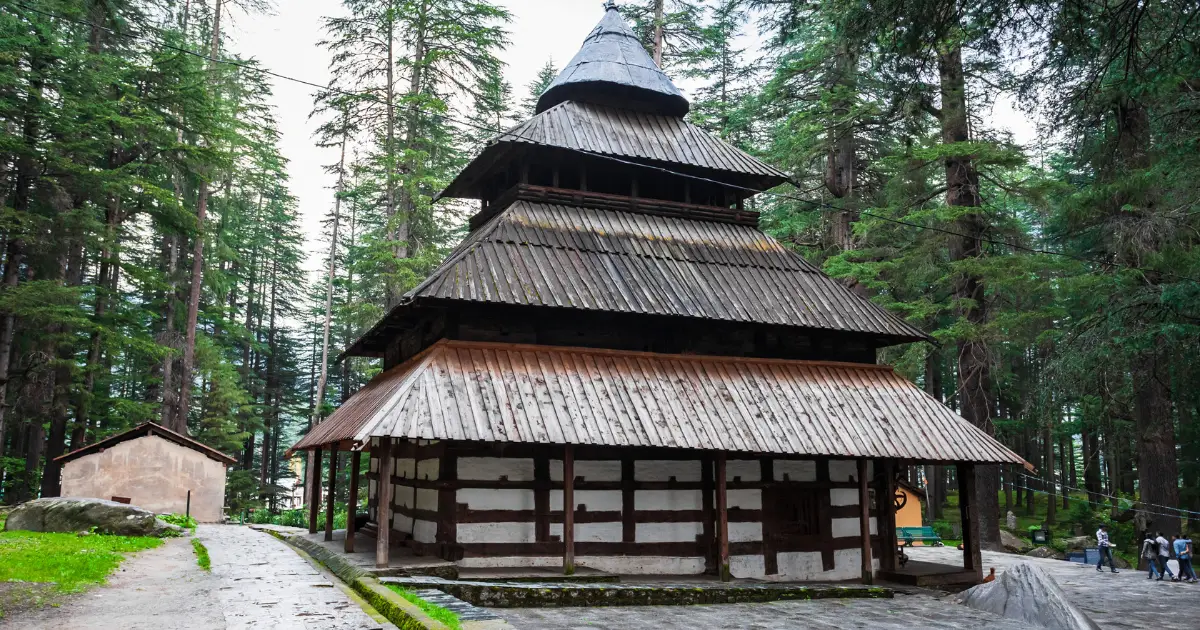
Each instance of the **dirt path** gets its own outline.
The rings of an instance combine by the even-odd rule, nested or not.
[[[189,539],[169,539],[159,548],[138,553],[126,561],[109,577],[107,585],[68,598],[60,608],[49,607],[18,614],[7,620],[0,627],[29,629],[102,628],[123,628],[133,630],[193,629],[197,630],[222,629],[226,626],[214,594],[219,585],[219,579],[199,569]]]
[[[210,551],[212,573],[199,569],[189,538],[171,539],[157,549],[141,552],[126,560],[108,580],[108,584],[71,597],[59,608],[49,607],[18,614],[0,623],[0,628],[40,629],[203,630],[371,630],[394,627],[373,619],[329,577],[274,537],[242,526],[200,526],[196,535]]]

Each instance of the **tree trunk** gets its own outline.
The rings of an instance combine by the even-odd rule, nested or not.
[[[180,434],[187,435],[191,385],[195,354],[196,332],[203,279],[205,229],[209,191],[207,177],[201,176],[199,184],[196,211],[196,234],[194,243],[187,316],[185,324],[185,338],[181,364],[178,412],[174,415],[174,427],[168,427]],[[218,58],[220,50],[220,23],[223,0],[214,0],[214,7],[210,55],[214,60]],[[210,90],[216,91],[215,61],[210,61],[210,72],[213,72]]]
[[[664,0],[655,0],[654,11],[654,43],[653,58],[656,65],[660,68],[662,67],[662,62],[664,39],[663,33],[664,7]]]
[[[331,230],[331,238],[328,263],[325,308],[322,333],[319,375],[313,405],[312,426],[316,426],[321,421],[321,412],[328,375],[328,360],[333,299],[336,266],[341,204],[345,181],[344,165],[347,140],[346,126],[347,122],[343,116],[343,133],[340,145],[340,154],[338,166],[339,174]]]
[[[947,205],[957,208],[968,208],[955,220],[954,230],[964,236],[954,237],[951,246],[951,260],[958,262],[983,257],[982,235],[986,226],[982,214],[970,209],[981,206],[977,174],[970,155],[953,155],[945,159],[946,197]],[[958,388],[962,402],[960,412],[964,418],[989,435],[995,434],[990,407],[992,399],[991,367],[986,344],[975,336],[958,341]],[[961,51],[958,45],[939,56],[939,74],[941,90],[941,116],[942,140],[945,145],[969,141],[968,109]],[[986,549],[999,549],[998,467],[981,465],[976,467],[981,546]],[[987,303],[982,278],[970,272],[959,272],[955,280],[954,295],[960,304],[961,316],[974,327],[982,327],[987,321]]]
[[[926,512],[927,524],[931,524],[942,517],[942,499],[944,494],[943,467],[934,465],[926,465],[924,472],[927,484],[926,491]],[[942,401],[941,358],[939,350],[933,348],[928,352],[925,364],[925,376],[924,381],[926,392],[938,401]]]
[[[1084,487],[1087,493],[1088,502],[1097,503],[1100,497],[1101,481],[1098,436],[1094,430],[1082,429],[1081,434],[1081,445],[1084,468],[1083,472],[1084,480]]]
[[[1056,494],[1054,448],[1055,441],[1053,437],[1053,420],[1048,420],[1044,431],[1043,440],[1044,459],[1042,469],[1047,497],[1046,524],[1051,525],[1056,524],[1056,513],[1057,501]]]

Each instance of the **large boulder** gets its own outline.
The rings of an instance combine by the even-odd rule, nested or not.
[[[1036,558],[1065,560],[1066,555],[1049,546],[1039,546],[1025,553],[1026,556]]]
[[[1007,550],[1013,553],[1021,554],[1031,548],[1031,543],[1004,529],[1000,529],[1000,541],[1002,546]]]
[[[1099,630],[1099,626],[1084,613],[1068,601],[1066,594],[1052,577],[1031,563],[1020,563],[1009,568],[994,581],[978,585],[964,592],[961,597],[961,603],[976,609],[1021,621],[1032,626],[1058,630]]]
[[[1061,540],[1062,546],[1068,551],[1080,551],[1089,548],[1093,548],[1097,546],[1097,542],[1096,537],[1084,535]]]
[[[158,519],[154,513],[135,506],[97,498],[52,497],[34,500],[21,504],[10,512],[5,525],[6,530],[23,530],[39,532],[62,532],[69,533],[93,530],[105,534],[129,536],[173,536],[182,534],[182,529]]]

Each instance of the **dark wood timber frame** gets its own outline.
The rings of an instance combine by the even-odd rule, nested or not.
[[[881,571],[894,571],[896,567],[897,547],[895,509],[895,497],[897,489],[896,478],[896,467],[893,461],[889,460],[876,461],[881,468],[881,474],[877,476],[880,481],[878,485],[876,507],[878,534],[882,539],[880,561]]]
[[[360,476],[361,454],[356,451],[350,451],[350,483],[348,491],[346,536],[344,546],[345,553],[353,553],[355,549],[355,523],[357,512]]]
[[[982,563],[979,533],[979,516],[977,496],[975,466],[971,464],[957,464],[957,474],[960,490],[960,508],[962,524],[964,563],[964,570],[975,572],[977,581],[982,581]]]
[[[318,514],[321,497],[321,490],[320,475],[322,460],[322,448],[314,448],[308,472],[308,479],[310,491],[309,520],[308,525],[309,533],[314,535],[317,531],[317,526]]]
[[[391,496],[386,498],[384,511],[377,495],[367,499],[376,511],[376,522],[387,522],[392,513],[437,525],[438,536],[435,542],[416,542],[408,532],[389,532],[415,553],[455,561],[467,557],[508,556],[517,557],[560,556],[567,568],[569,537],[574,557],[602,555],[704,557],[706,571],[716,575],[728,569],[731,556],[762,555],[769,571],[778,573],[778,554],[790,552],[820,552],[823,571],[834,570],[836,550],[862,549],[862,536],[833,537],[832,518],[861,518],[859,505],[832,506],[829,489],[860,489],[859,480],[830,481],[830,459],[750,455],[649,448],[619,448],[576,445],[571,448],[570,468],[579,460],[620,462],[620,479],[591,481],[567,470],[566,450],[563,445],[495,444],[442,441],[430,442],[395,440],[387,450],[382,442],[371,450],[371,457],[378,462],[386,451],[392,459],[411,459],[415,463],[439,460],[439,478],[415,478],[408,474],[393,474]],[[518,458],[533,461],[532,480],[462,480],[458,468],[463,457]],[[521,543],[457,542],[456,537],[459,523],[534,523],[534,541]],[[798,493],[813,493],[818,525],[814,534],[798,536],[779,521],[771,502]],[[519,489],[533,492],[533,509],[475,509],[457,501],[458,489]],[[634,474],[637,460],[683,460],[700,463],[700,479],[695,481],[638,481]],[[701,490],[701,509],[636,509],[634,495],[640,490]],[[620,492],[621,509],[590,510],[582,503],[569,515],[566,509],[550,509],[550,491],[560,490],[574,501],[579,490],[603,490]],[[636,523],[701,523],[701,532],[694,541],[636,542]],[[575,523],[621,523],[620,542],[578,542]],[[815,462],[816,476],[814,481],[796,481],[778,473],[776,462],[791,459]],[[761,475],[757,481],[728,477],[728,458],[759,461]],[[762,510],[729,506],[728,490],[762,489]],[[729,523],[762,522],[762,541],[729,541]],[[395,496],[422,489],[438,491],[438,507],[405,505]],[[884,536],[870,536],[871,555],[885,561]],[[552,459],[564,461],[563,480],[551,481],[550,471]],[[878,503],[867,506],[869,517],[888,519],[891,514]],[[867,481],[884,497],[881,475]],[[556,522],[564,525],[562,537],[550,535],[550,526]],[[379,473],[367,472],[365,477],[379,482]],[[388,469],[381,461],[378,470]]]
[[[874,580],[870,530],[870,518],[869,483],[867,469],[869,462],[865,460],[858,460],[857,467],[859,490],[860,535],[861,541],[862,583],[867,584],[873,584]]]
[[[324,531],[324,541],[333,541],[336,489],[336,482],[338,469],[339,455],[338,450],[331,447],[329,461],[328,488],[325,501],[326,507],[326,517]]]
[[[563,527],[563,570],[565,575],[573,575],[575,571],[575,556],[574,523],[575,512],[574,491],[575,476],[574,471],[574,447],[569,444],[564,446],[563,455],[563,506],[564,510]]]
[[[727,461],[725,452],[717,452],[716,457],[716,496],[718,547],[718,563],[720,579],[728,582],[732,577],[730,569],[730,545],[728,531],[727,474]]]
[[[378,490],[376,549],[376,568],[387,568],[390,563],[390,537],[392,517],[393,485],[385,480],[393,472],[391,438],[385,437],[379,439],[379,466],[378,470],[379,478],[376,485]]]

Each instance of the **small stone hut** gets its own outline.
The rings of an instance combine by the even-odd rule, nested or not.
[[[394,544],[468,568],[583,567],[622,574],[712,574],[721,578],[781,575],[803,580],[874,579],[875,572],[896,569],[895,511],[897,472],[907,465],[930,463],[958,466],[965,537],[964,567],[946,567],[963,582],[981,579],[974,466],[1024,463],[1023,459],[876,360],[879,348],[929,339],[925,333],[846,288],[758,229],[759,217],[745,202],[757,192],[786,182],[785,174],[687,122],[688,101],[646,53],[611,1],[603,18],[537,104],[536,116],[493,139],[438,197],[480,200],[462,245],[345,352],[383,359],[383,372],[291,448],[314,452],[309,481],[318,497],[321,455],[336,459],[339,452],[368,452],[369,522],[362,532],[375,537],[378,566],[388,566]],[[358,493],[360,457],[350,457],[352,497]],[[316,531],[318,501],[310,503],[310,531]],[[353,520],[345,544],[354,550]]]
[[[218,522],[222,519],[227,467],[237,460],[191,438],[171,431],[154,423],[147,422],[129,430],[63,455],[56,459],[62,466],[62,496],[98,498],[127,503],[158,513],[189,514],[200,522]]]

